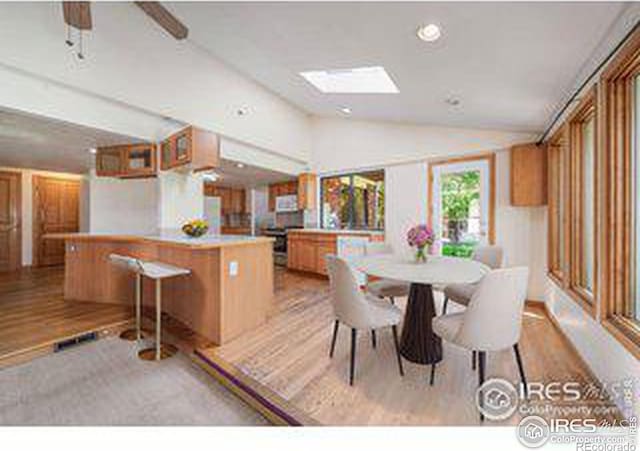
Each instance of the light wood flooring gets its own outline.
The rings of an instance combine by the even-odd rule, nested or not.
[[[434,387],[428,384],[429,368],[404,361],[405,377],[399,375],[395,359],[391,331],[379,331],[377,349],[372,349],[370,334],[358,333],[355,386],[351,387],[348,382],[350,331],[341,326],[334,358],[328,358],[333,319],[328,294],[328,284],[325,280],[279,270],[276,274],[276,303],[273,314],[267,324],[223,346],[199,350],[201,356],[224,367],[236,378],[243,379],[250,387],[293,416],[299,415],[302,423],[334,425],[477,425],[479,421],[474,401],[478,375],[471,369],[470,353],[445,343],[443,361],[438,365]],[[520,347],[529,382],[573,381],[585,384],[595,382],[585,365],[540,307],[527,307]],[[511,351],[487,354],[487,377],[505,378],[515,383],[519,380],[515,358]],[[591,417],[573,409],[580,407],[612,404],[605,400],[566,404],[554,401],[553,406],[564,411],[541,415],[547,417]],[[596,416],[599,420],[618,418],[617,409],[611,407],[611,414]],[[522,416],[517,414],[500,424],[516,424]],[[441,311],[441,295],[436,295],[436,311]],[[541,403],[529,401],[528,406],[543,407]]]
[[[67,302],[63,298],[64,267],[57,266],[44,268],[24,269],[17,271],[0,273],[0,367],[21,362],[37,355],[51,352],[54,343],[90,332],[107,333],[118,330],[130,324],[133,310],[121,306],[82,302]]]

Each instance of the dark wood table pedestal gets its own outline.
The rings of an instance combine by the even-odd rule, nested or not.
[[[424,365],[432,365],[430,381],[433,385],[435,365],[442,360],[442,339],[433,333],[432,320],[435,316],[435,307],[432,287],[430,284],[412,283],[405,314],[400,344],[400,354],[406,359],[411,362]]]

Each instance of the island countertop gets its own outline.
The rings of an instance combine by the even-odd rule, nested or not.
[[[189,237],[179,230],[163,230],[148,234],[131,234],[109,233],[53,233],[44,235],[43,239],[58,239],[78,241],[114,241],[130,243],[154,243],[198,249],[209,249],[230,246],[239,246],[265,243],[274,241],[274,239],[269,237],[260,237],[236,235],[227,235],[207,234],[201,237]]]

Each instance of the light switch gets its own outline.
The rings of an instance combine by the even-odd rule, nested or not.
[[[236,261],[231,261],[229,264],[229,275],[233,277],[237,276],[238,274],[238,262]]]

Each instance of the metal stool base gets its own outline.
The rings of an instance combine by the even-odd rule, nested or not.
[[[123,340],[130,341],[136,341],[137,339],[136,328],[131,328],[133,329],[127,329],[120,333],[119,338]],[[141,332],[141,338],[145,338],[153,333],[148,329],[142,329]]]
[[[176,346],[168,343],[162,343],[160,349],[160,359],[163,360],[171,357],[176,354],[178,350]],[[138,356],[141,360],[150,361],[156,361],[156,347],[152,345],[152,347],[144,349],[138,352]]]

